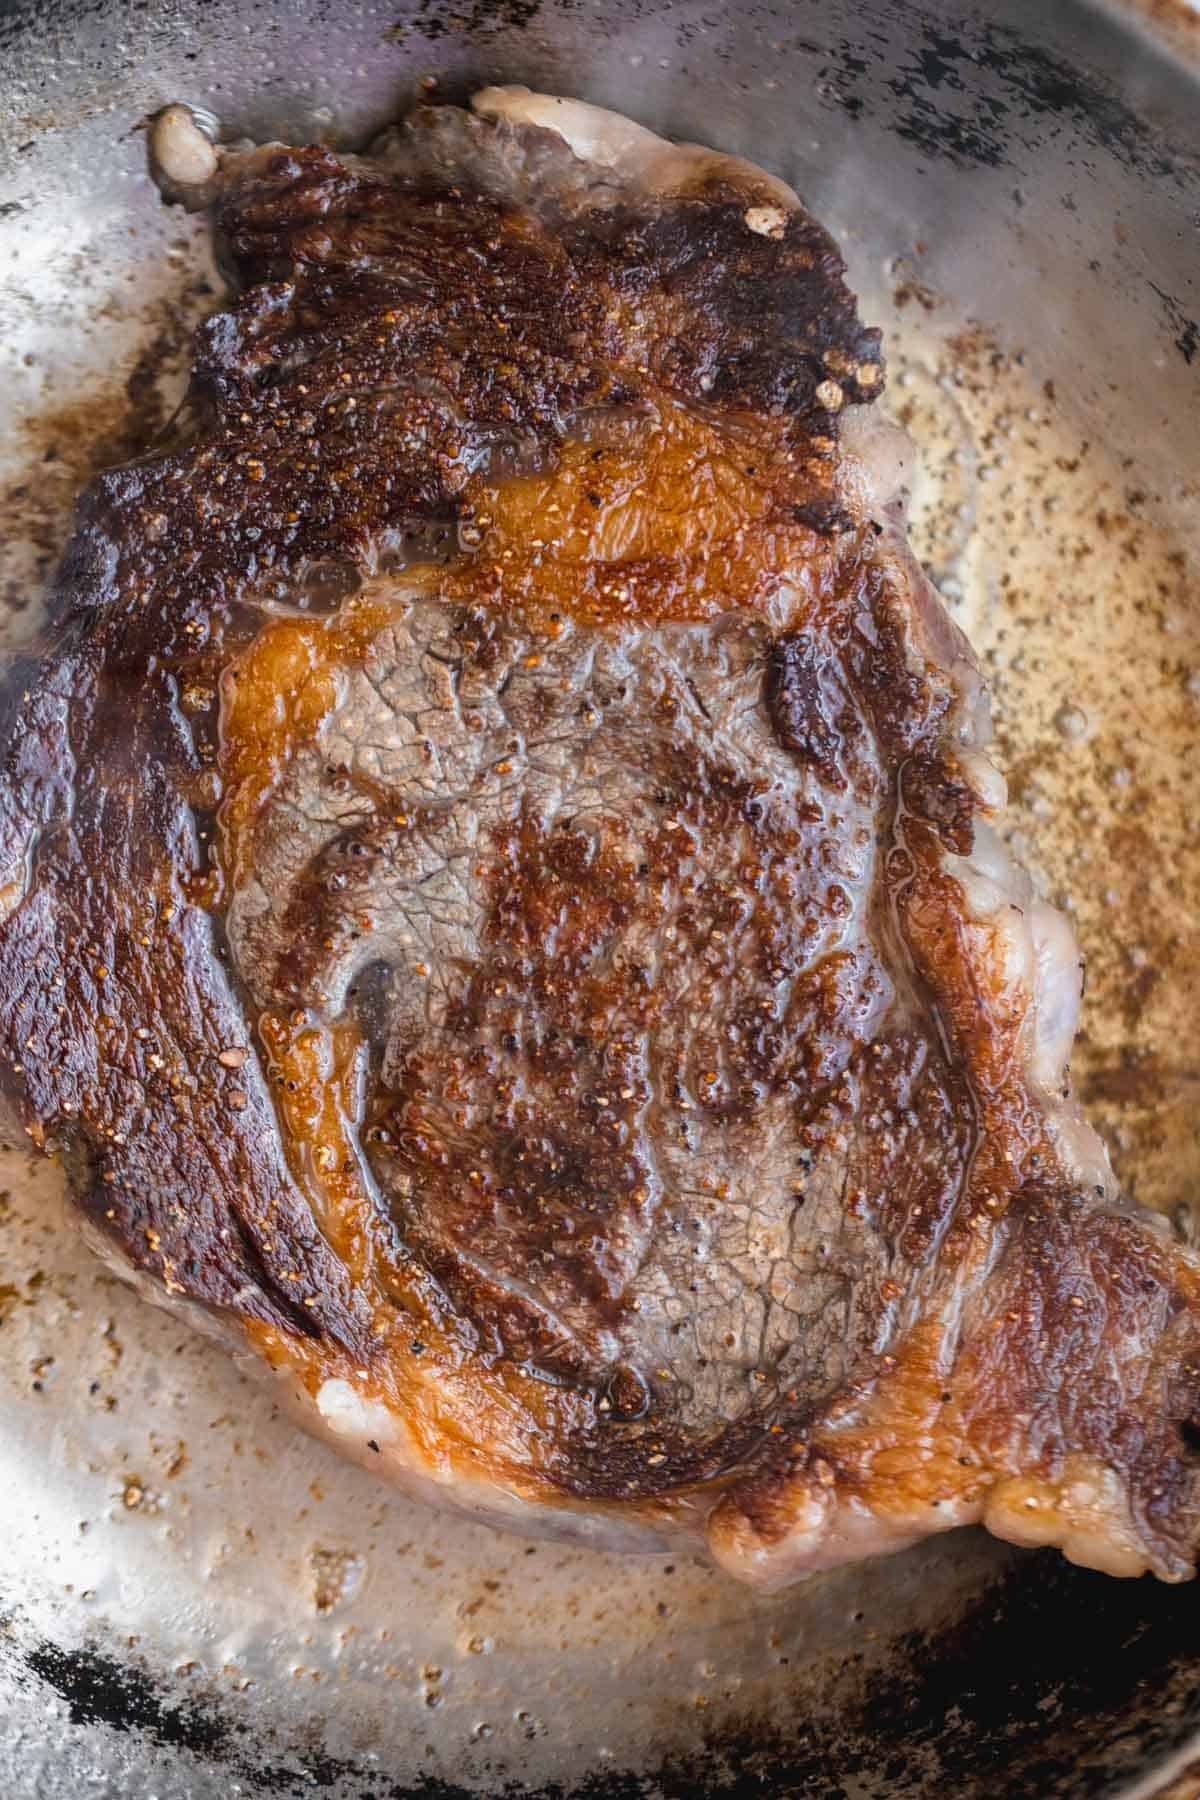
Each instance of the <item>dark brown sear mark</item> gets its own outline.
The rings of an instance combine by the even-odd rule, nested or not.
[[[828,784],[843,792],[847,784],[839,762],[844,740],[834,721],[845,711],[848,702],[828,646],[804,630],[776,640],[769,651],[765,676],[764,698],[773,727],[782,745],[803,765],[819,773]]]

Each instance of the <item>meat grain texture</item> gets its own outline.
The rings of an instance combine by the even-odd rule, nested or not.
[[[200,330],[189,398],[160,449],[91,483],[52,595],[52,643],[9,671],[0,716],[0,1032],[8,1090],[34,1143],[59,1150],[96,1246],[151,1294],[262,1358],[302,1422],[415,1493],[509,1526],[635,1549],[704,1545],[734,1575],[769,1585],[968,1522],[1118,1574],[1192,1575],[1200,1533],[1200,1262],[1122,1198],[1068,1086],[1081,976],[1073,934],[1007,856],[993,825],[1003,801],[975,659],[903,542],[906,440],[870,415],[884,379],[878,333],[861,326],[835,247],[787,187],[740,161],[663,141],[596,108],[508,89],[417,112],[360,158],[278,145],[204,155],[175,109],[158,141],[164,188],[210,206],[237,297]]]

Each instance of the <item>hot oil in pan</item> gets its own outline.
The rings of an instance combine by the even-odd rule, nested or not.
[[[913,542],[980,656],[992,688],[997,755],[1010,787],[1007,837],[1047,894],[1073,915],[1086,963],[1085,1001],[1071,1072],[1079,1095],[1103,1134],[1124,1190],[1142,1204],[1168,1212],[1189,1233],[1197,1230],[1190,1199],[1200,1188],[1200,1141],[1194,1123],[1200,1095],[1200,782],[1194,750],[1200,731],[1200,583],[1195,548],[1172,529],[1171,497],[1147,490],[1113,448],[1080,432],[1049,381],[1038,379],[1024,357],[971,330],[935,339],[918,304],[902,305],[891,333],[891,406],[918,446]]]
[[[0,1425],[9,1470],[0,1522],[24,1548],[22,1636],[97,1644],[120,1661],[141,1657],[182,1708],[232,1707],[252,1732],[295,1742],[312,1727],[357,1762],[381,1745],[386,1767],[448,1774],[487,1789],[510,1774],[536,1784],[688,1753],[740,1720],[831,1704],[831,1668],[866,1683],[896,1633],[935,1628],[987,1585],[1011,1554],[977,1534],[932,1541],[907,1557],[833,1574],[785,1597],[759,1597],[682,1558],[629,1561],[525,1543],[413,1507],[297,1434],[219,1352],[129,1294],[60,1226],[52,1173],[12,1156],[3,1170]],[[1012,833],[1051,895],[1074,904],[1090,975],[1075,1077],[1108,1136],[1121,1177],[1140,1200],[1171,1209],[1192,1189],[1200,1157],[1188,1121],[1200,1076],[1187,1062],[1200,987],[1200,801],[1187,752],[1200,724],[1200,599],[1163,507],[1101,443],[1084,443],[1066,411],[1023,362],[910,302],[891,321],[892,406],[918,443],[915,539],[994,680],[1000,755],[1013,787]],[[25,429],[8,442],[30,529],[6,554],[51,560],[67,528],[67,490],[87,475],[96,422],[123,453],[133,448],[129,388],[155,329],[144,311],[114,320],[116,355],[94,359],[81,410],[77,370],[29,364]],[[3,573],[27,594],[29,564],[14,560]],[[162,357],[169,384],[180,344]]]
[[[0,297],[5,430],[0,442],[0,649],[30,642],[37,633],[41,597],[68,534],[75,498],[92,474],[143,453],[167,428],[184,390],[194,327],[214,308],[222,286],[212,266],[206,221],[161,208],[138,220],[138,263],[109,266],[87,230],[64,209],[53,256],[38,238],[18,250],[33,268],[44,259],[60,273],[57,285],[34,307]]]

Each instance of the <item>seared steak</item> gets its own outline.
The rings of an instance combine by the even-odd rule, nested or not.
[[[744,1578],[774,1582],[968,1521],[1118,1573],[1191,1574],[1200,1535],[1200,1265],[1152,1219],[1126,1208],[1066,1082],[1081,981],[1073,935],[1010,860],[993,826],[1004,787],[986,756],[987,710],[974,660],[902,541],[903,442],[869,417],[884,380],[877,332],[862,328],[834,246],[786,187],[732,158],[666,144],[611,114],[514,90],[488,90],[471,109],[423,108],[362,159],[276,145],[212,156],[174,112],[157,138],[164,184],[213,213],[238,296],[200,331],[189,399],[165,447],[92,483],[51,597],[53,643],[9,678],[0,733],[0,1033],[9,1085],[36,1144],[61,1147],[77,1202],[108,1257],[264,1358],[306,1422],[417,1492],[509,1524],[638,1548],[692,1541]]]

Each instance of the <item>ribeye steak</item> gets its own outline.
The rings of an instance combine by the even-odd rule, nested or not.
[[[360,158],[278,145],[213,152],[176,108],[156,128],[160,181],[171,197],[209,206],[236,296],[200,330],[188,401],[161,447],[90,484],[53,591],[46,649],[7,673],[0,729],[0,1033],[7,1085],[35,1144],[58,1148],[95,1241],[155,1295],[258,1350],[305,1421],[416,1492],[504,1523],[635,1549],[694,1543],[745,1579],[773,1583],[969,1521],[1113,1572],[1189,1576],[1200,1540],[1200,1264],[1153,1219],[1126,1206],[1067,1085],[1081,979],[1073,933],[1010,860],[993,823],[1003,801],[976,663],[903,541],[904,440],[871,413],[884,381],[878,333],[861,326],[834,245],[783,184],[737,160],[664,141],[597,109],[505,88],[416,113]]]

